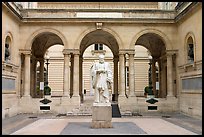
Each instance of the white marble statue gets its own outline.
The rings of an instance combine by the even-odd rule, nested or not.
[[[110,67],[109,63],[104,61],[104,55],[99,55],[99,62],[94,63],[91,68],[92,88],[93,86],[95,98],[95,103],[109,103],[109,89],[113,88],[111,87],[113,80],[112,82],[113,77],[112,75],[112,71]]]

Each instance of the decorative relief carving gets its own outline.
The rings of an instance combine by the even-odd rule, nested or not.
[[[19,67],[9,62],[7,62],[3,61],[2,64],[2,68],[5,72],[6,71],[17,73],[18,68]]]
[[[102,25],[104,24],[100,23],[96,23],[96,29],[102,29]]]

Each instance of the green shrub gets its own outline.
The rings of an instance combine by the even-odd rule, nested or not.
[[[144,92],[148,94],[149,92],[149,86],[147,86],[144,88]]]
[[[38,86],[36,86],[36,91],[38,96],[40,93],[40,87]]]
[[[51,95],[51,88],[49,86],[45,86],[44,89],[44,95]]]
[[[151,86],[146,86],[144,89],[145,94],[144,92],[144,94],[153,95],[152,86],[150,87]]]

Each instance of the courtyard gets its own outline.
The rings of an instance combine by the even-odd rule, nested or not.
[[[51,113],[33,114],[21,114],[8,118],[3,119],[2,124],[2,134],[5,135],[202,135],[202,120],[194,118],[178,113],[173,113],[169,114],[165,113],[149,112],[150,113],[145,113],[138,116],[123,116],[120,118],[112,118],[112,122],[113,128],[106,128],[94,129],[90,127],[91,121],[92,120],[91,116],[78,116],[56,115]]]

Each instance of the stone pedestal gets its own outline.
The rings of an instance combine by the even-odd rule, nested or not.
[[[112,108],[111,103],[93,103],[92,112],[92,120],[91,127],[94,128],[112,128]]]

